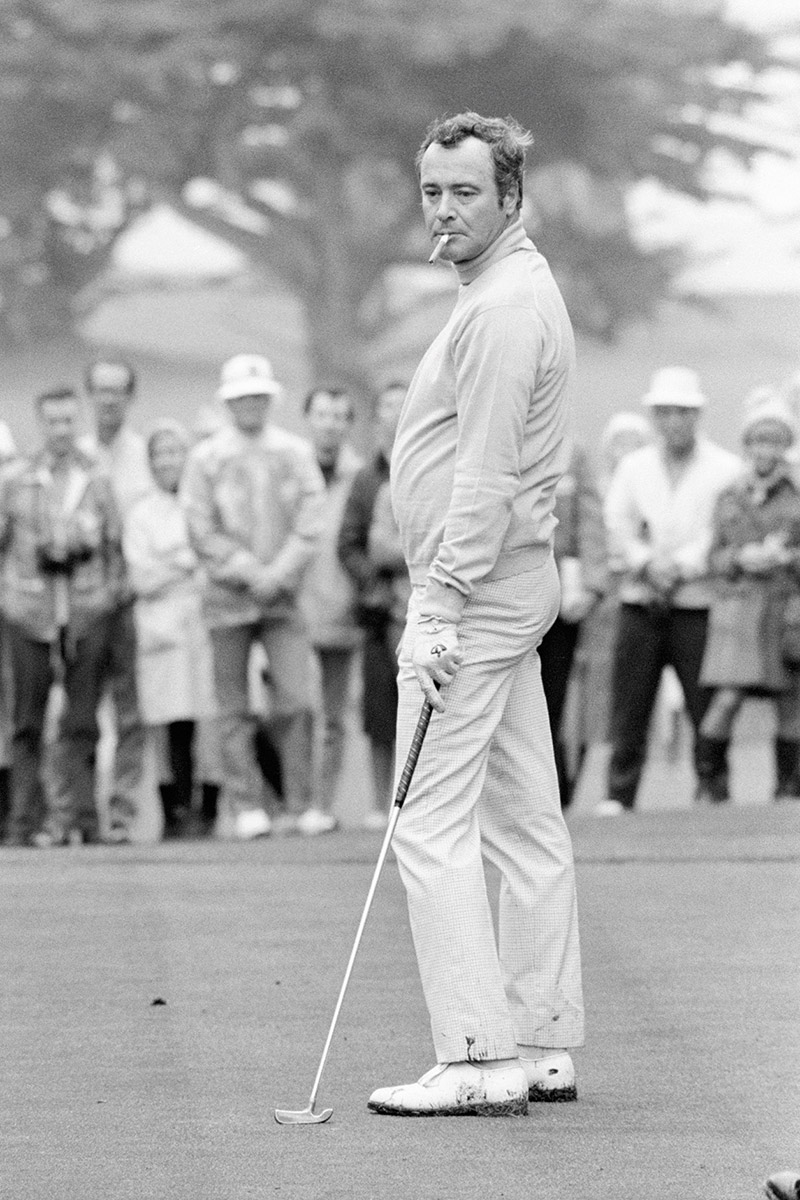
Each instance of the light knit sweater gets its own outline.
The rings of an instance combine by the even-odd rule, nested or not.
[[[564,303],[547,264],[516,219],[476,260],[456,265],[460,286],[453,314],[422,359],[410,385],[398,427],[391,463],[392,501],[412,582],[427,585],[421,613],[456,621],[477,583],[530,571],[552,552],[555,488],[568,463],[565,435],[574,362],[574,338]]]

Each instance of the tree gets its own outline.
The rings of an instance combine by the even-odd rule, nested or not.
[[[315,372],[364,388],[365,348],[374,330],[375,298],[388,265],[405,260],[419,262],[425,253],[413,159],[422,132],[432,116],[466,107],[493,113],[512,112],[537,134],[527,189],[538,240],[559,274],[577,325],[605,338],[664,294],[674,262],[637,249],[628,227],[623,198],[630,183],[651,173],[680,189],[702,194],[704,164],[722,141],[746,156],[755,148],[752,137],[714,132],[709,117],[721,111],[741,112],[747,97],[714,84],[711,69],[741,59],[760,66],[766,53],[755,36],[727,24],[716,11],[623,0],[505,0],[490,7],[478,0],[334,0],[140,0],[7,0],[0,10],[1,145],[4,167],[0,196],[0,277],[7,325],[20,332],[40,322],[64,320],[74,299],[101,267],[115,237],[140,207],[163,197],[246,248],[252,262],[280,279],[304,301]]]

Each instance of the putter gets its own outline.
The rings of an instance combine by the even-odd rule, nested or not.
[[[376,867],[372,879],[330,1026],[312,1088],[307,1107],[299,1111],[276,1109],[274,1115],[277,1122],[283,1125],[320,1124],[329,1120],[333,1112],[333,1108],[326,1108],[318,1113],[314,1111],[321,1078],[365,926],[381,872],[386,858],[400,811],[404,803],[433,710],[430,702],[426,700],[423,705],[399,782]]]

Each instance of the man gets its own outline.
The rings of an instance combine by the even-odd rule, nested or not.
[[[144,438],[129,425],[129,413],[136,394],[136,378],[133,369],[126,362],[111,359],[92,362],[85,372],[85,389],[92,407],[95,429],[94,436],[81,440],[81,448],[95,459],[109,476],[123,524],[135,504],[154,487]],[[146,737],[139,709],[136,679],[136,642],[132,593],[122,594],[114,616],[108,663],[108,691],[113,708],[116,742],[112,789],[108,804],[109,839],[121,843],[130,842],[138,812],[143,778]]]
[[[234,837],[248,839],[269,834],[272,822],[262,803],[263,781],[257,766],[254,743],[255,718],[249,710],[248,665],[252,644],[260,640],[267,654],[276,707],[271,724],[279,746],[289,825],[298,829],[298,820],[312,805],[313,718],[309,679],[310,646],[296,597],[316,549],[321,529],[324,482],[309,444],[268,424],[271,402],[280,389],[266,357],[242,353],[223,364],[218,397],[228,405],[232,422],[192,448],[181,487],[191,540],[209,576],[204,606],[211,631],[220,722],[223,794],[234,817]]]
[[[353,658],[360,641],[360,631],[355,619],[355,596],[353,584],[340,563],[337,552],[337,543],[343,510],[355,476],[364,463],[346,439],[354,418],[353,400],[345,391],[330,387],[319,387],[310,392],[304,401],[304,413],[311,442],[325,482],[324,523],[315,556],[306,575],[301,593],[301,603],[319,668],[322,736],[321,759],[315,773],[315,806],[300,816],[298,823],[301,833],[315,834],[333,831],[337,823],[332,810],[341,774],[345,732],[344,722]]]
[[[565,430],[574,359],[573,335],[565,307],[546,262],[526,235],[520,217],[526,133],[512,120],[489,119],[467,112],[430,127],[418,158],[424,220],[431,239],[449,235],[438,256],[454,265],[461,286],[453,314],[422,360],[409,388],[392,455],[392,495],[414,591],[399,655],[398,764],[404,763],[424,695],[435,710],[394,840],[438,1062],[418,1083],[380,1089],[369,1098],[373,1111],[404,1115],[525,1114],[529,1099],[570,1099],[576,1096],[573,1065],[567,1049],[583,1042],[583,1015],[572,847],[562,814],[537,647],[558,610],[559,588],[553,546],[555,488],[568,463]],[[495,938],[481,852],[501,871],[499,945]]]
[[[10,743],[9,707],[11,698],[8,693],[7,672],[3,669],[2,660],[3,649],[2,620],[0,615],[0,844],[4,840],[10,809],[10,769],[9,765]],[[0,479],[18,456],[17,447],[10,429],[6,422],[0,420]]]
[[[3,557],[3,606],[6,642],[14,684],[12,704],[12,800],[8,840],[13,844],[61,845],[69,842],[98,840],[94,769],[98,729],[96,717],[114,619],[125,584],[120,522],[111,486],[104,472],[76,446],[79,399],[70,389],[44,393],[36,403],[45,445],[37,456],[10,469],[3,479],[0,500],[0,551]],[[57,670],[64,685],[65,704],[60,723],[57,759],[57,782],[44,828],[40,828],[46,805],[42,785],[42,738],[49,693]]]
[[[567,807],[571,800],[574,779],[570,774],[561,726],[581,631],[607,589],[607,559],[601,500],[587,456],[581,447],[575,446],[572,451],[569,466],[557,489],[555,515],[558,522],[555,533],[554,548],[561,589],[560,611],[539,647],[543,683],[554,745],[562,807]],[[579,757],[585,749],[584,742],[578,748]]]
[[[697,374],[688,368],[672,367],[656,371],[643,402],[651,413],[658,440],[626,455],[619,464],[606,495],[605,514],[612,568],[623,575],[619,591],[621,601],[612,673],[611,752],[607,796],[596,811],[609,816],[633,809],[646,754],[648,729],[663,669],[670,664],[678,675],[695,735],[694,759],[701,792],[715,799],[727,798],[726,745],[698,734],[712,693],[699,684],[712,593],[707,574],[707,558],[711,541],[713,512],[720,493],[743,471],[740,459],[698,434],[699,417],[706,403]]]
[[[357,589],[357,616],[363,632],[361,663],[362,681],[362,728],[368,739],[372,780],[372,805],[365,815],[364,826],[370,829],[385,829],[391,799],[397,714],[397,675],[396,641],[392,636],[394,598],[399,575],[405,587],[408,575],[404,560],[400,570],[376,563],[370,547],[370,536],[378,496],[389,482],[389,461],[399,418],[408,387],[406,381],[392,380],[381,389],[375,405],[375,452],[372,461],[363,466],[355,478],[344,509],[338,540],[338,553],[343,566]]]

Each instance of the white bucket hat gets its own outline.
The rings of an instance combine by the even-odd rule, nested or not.
[[[220,383],[217,393],[218,400],[228,401],[247,396],[273,396],[278,394],[281,388],[274,376],[271,364],[266,357],[255,354],[239,354],[226,361],[221,368]]]
[[[706,404],[706,399],[702,392],[698,374],[692,369],[681,367],[667,367],[654,372],[649,389],[641,401],[647,407],[677,407],[700,409]]]

